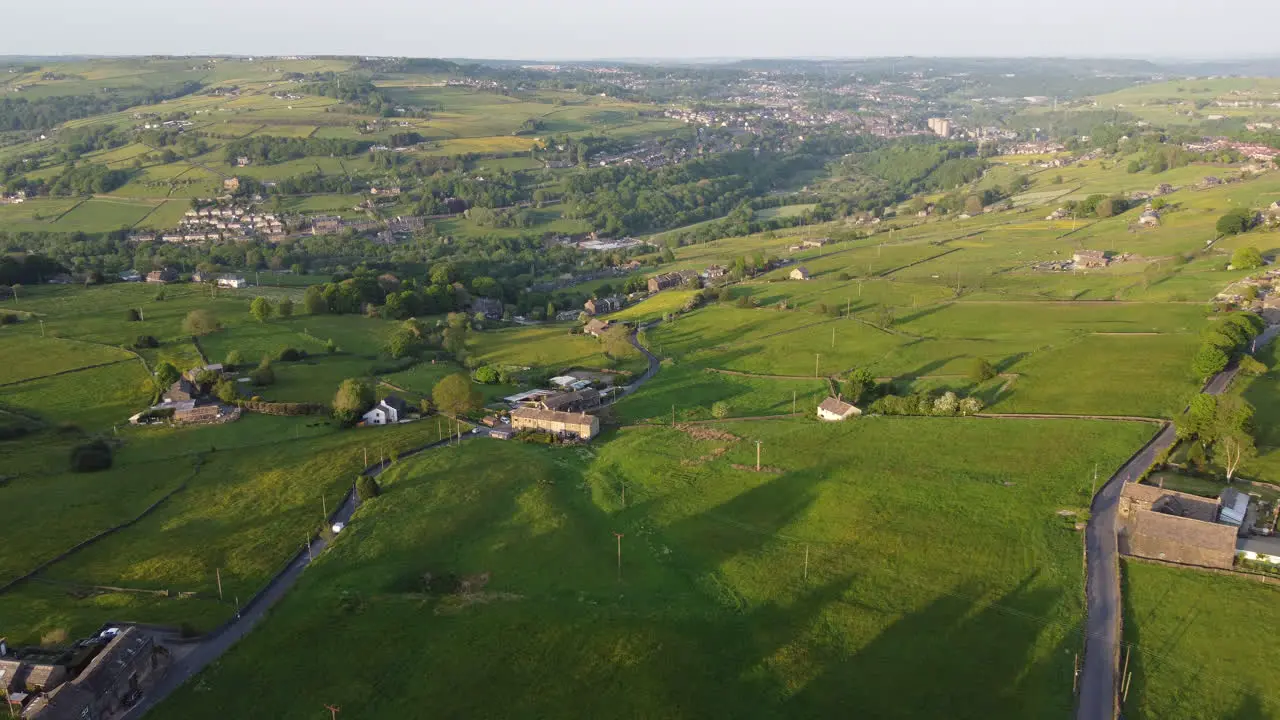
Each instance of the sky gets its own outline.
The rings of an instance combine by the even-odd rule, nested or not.
[[[1280,53],[1271,40],[1280,24],[1280,4],[1271,0],[1168,0],[1157,4],[1086,0],[1067,3],[1033,0],[529,0],[204,0],[4,0],[5,12],[0,17],[0,55],[103,54],[107,55],[322,54],[549,60],[631,58],[670,59],[770,57],[979,56],[1054,56],[1204,59]],[[1247,27],[1269,28],[1251,40]]]

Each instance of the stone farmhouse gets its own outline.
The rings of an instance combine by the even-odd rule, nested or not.
[[[1215,500],[1140,483],[1125,483],[1119,502],[1119,536],[1120,550],[1127,555],[1184,564],[1223,569],[1232,569],[1240,526],[1232,522],[1231,516],[1237,504],[1236,498],[1225,493],[1223,499]],[[1227,517],[1222,517],[1220,510],[1225,504],[1228,509]]]
[[[549,433],[562,437],[589,440],[599,434],[600,422],[598,418],[584,413],[572,413],[530,408],[517,408],[511,412],[511,425],[516,430],[530,430]]]

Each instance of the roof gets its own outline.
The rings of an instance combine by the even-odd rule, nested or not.
[[[1218,504],[1215,500],[1191,494],[1138,483],[1126,483],[1122,490],[1122,496],[1151,506],[1151,510],[1168,515],[1189,518],[1211,523],[1216,520]]]
[[[149,658],[148,652],[153,645],[153,641],[145,634],[132,627],[128,627],[115,636],[106,646],[74,680],[72,684],[87,689],[95,695],[103,695],[114,686],[121,675],[129,672],[140,657]]]
[[[535,421],[556,422],[568,425],[590,425],[594,422],[598,422],[595,417],[584,413],[574,413],[532,408],[519,408],[512,411],[511,415],[513,419],[517,418]]]
[[[1235,547],[1236,529],[1230,526],[1183,517],[1179,517],[1159,512],[1139,511],[1136,515],[1136,524],[1135,531],[1148,538],[1169,540],[1183,545],[1216,551]]]
[[[822,410],[838,415],[845,416],[857,410],[856,406],[845,402],[838,398],[834,397],[826,397],[818,407]]]
[[[37,700],[40,705],[32,704],[23,716],[45,720],[77,720],[92,716],[87,714],[97,699],[93,692],[74,684],[66,684],[59,687],[53,692]]]
[[[554,395],[543,399],[543,403],[551,410],[562,408],[584,401],[598,401],[600,396],[599,392],[593,388],[588,388],[582,390]]]
[[[611,326],[610,322],[597,319],[593,319],[587,323],[583,331],[589,334],[597,334],[606,330]]]
[[[578,378],[570,375],[566,375],[564,376],[558,376],[550,378],[549,383],[558,387],[567,387],[578,381]]]
[[[395,395],[388,395],[380,402],[392,408],[399,414],[405,413],[408,408],[408,404],[401,398]]]
[[[0,660],[0,690],[6,691],[12,688],[18,688],[17,679],[22,672],[22,663],[16,660]]]
[[[1250,496],[1234,488],[1229,487],[1224,489],[1219,499],[1220,503],[1219,521],[1237,526],[1243,524],[1248,511]]]

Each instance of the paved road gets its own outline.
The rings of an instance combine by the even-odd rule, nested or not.
[[[1175,429],[1168,423],[1149,443],[1126,463],[1096,494],[1091,505],[1091,515],[1086,531],[1087,570],[1086,587],[1087,614],[1084,662],[1081,677],[1077,720],[1111,720],[1117,713],[1118,666],[1120,647],[1121,594],[1119,584],[1118,549],[1118,503],[1124,483],[1134,481],[1152,464],[1157,455],[1172,446],[1176,438]],[[1216,395],[1226,390],[1237,373],[1237,368],[1231,367],[1215,376],[1205,385],[1204,392]],[[1280,326],[1271,326],[1258,338],[1257,347],[1263,347],[1280,333]]]
[[[648,366],[645,372],[638,378],[624,387],[619,397],[625,397],[634,393],[644,384],[658,373],[660,369],[660,360],[640,344],[637,338],[637,332],[633,332],[629,337],[630,343],[648,359]],[[644,330],[657,324],[657,321],[641,326]]]
[[[254,598],[244,607],[236,618],[186,650],[154,687],[149,690],[135,707],[122,716],[120,720],[134,720],[141,717],[193,676],[212,663],[250,632],[277,602],[291,589],[313,557],[319,556],[329,543],[322,534],[311,538],[309,549],[305,548]],[[331,516],[329,523],[348,523],[358,504],[353,490],[347,493],[343,503]],[[403,458],[434,448],[447,445],[452,441],[447,439],[405,452],[399,457]],[[390,465],[389,461],[365,468],[364,474],[375,478]],[[482,432],[463,434],[463,439],[488,435]]]

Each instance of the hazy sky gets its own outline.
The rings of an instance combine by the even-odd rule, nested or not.
[[[1039,0],[463,0],[1,0],[0,54],[352,54],[439,57],[567,59],[638,57],[704,58],[721,57],[857,57],[893,55],[1182,57],[1197,58],[1271,54],[1280,20],[1280,4],[1271,0],[1167,0],[1156,4],[1090,0],[1065,3]]]

